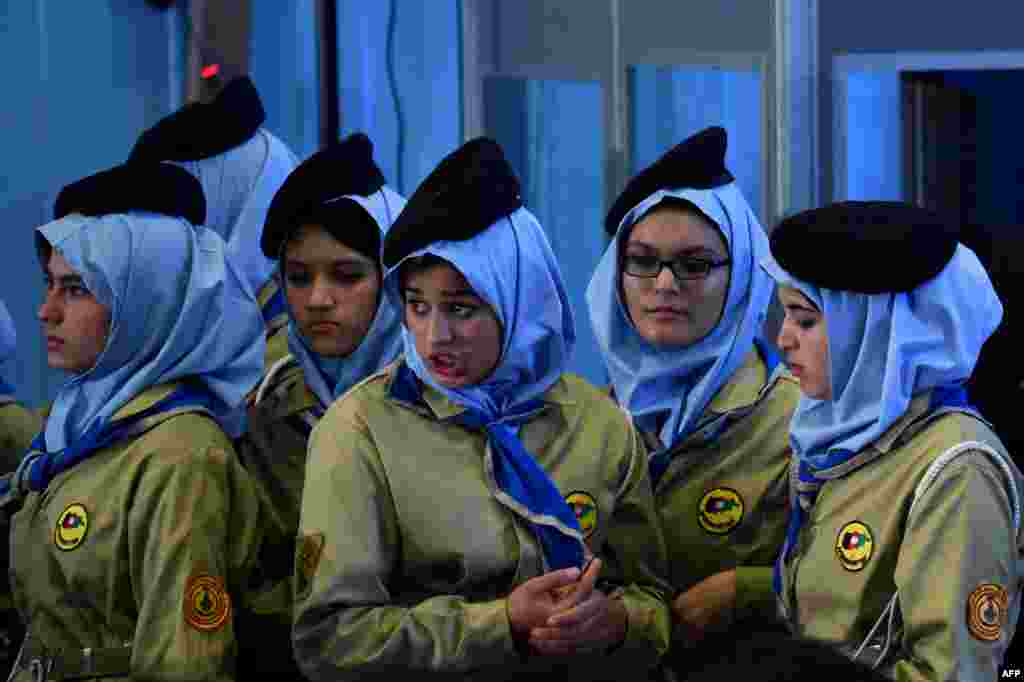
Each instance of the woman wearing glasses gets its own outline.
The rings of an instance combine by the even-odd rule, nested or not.
[[[799,397],[798,384],[759,337],[774,286],[757,264],[768,252],[767,237],[724,165],[726,137],[722,128],[710,128],[688,139],[632,179],[606,219],[606,228],[614,237],[588,286],[587,297],[591,320],[609,371],[614,399],[631,415],[647,444],[652,481],[669,551],[673,588],[674,639],[681,643],[701,638],[705,632],[725,630],[735,620],[775,614],[770,568],[784,540],[789,449],[788,424]]]

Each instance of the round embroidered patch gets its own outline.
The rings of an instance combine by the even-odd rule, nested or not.
[[[597,505],[593,497],[585,492],[578,491],[569,494],[566,498],[566,503],[574,513],[582,531],[584,539],[589,539],[597,527],[599,514]]]
[[[1007,618],[1008,602],[1008,593],[1004,587],[993,584],[982,584],[972,591],[967,600],[966,616],[968,629],[971,635],[977,639],[983,641],[990,642],[999,640],[1002,633],[1002,627]]]
[[[198,574],[189,578],[185,588],[183,608],[185,621],[195,629],[206,632],[214,631],[223,626],[230,616],[232,602],[221,578],[205,574]]]
[[[88,513],[83,505],[78,503],[74,503],[67,506],[58,518],[54,532],[54,543],[61,551],[70,551],[76,549],[85,539],[89,525]]]
[[[857,521],[853,521],[844,525],[838,533],[835,546],[836,555],[840,563],[845,569],[853,572],[860,571],[871,558],[873,551],[873,536],[867,525]]]
[[[744,502],[739,493],[734,489],[722,487],[717,487],[707,491],[698,502],[698,523],[707,532],[714,535],[726,535],[741,523],[744,512]]]
[[[312,580],[315,575],[319,562],[324,543],[324,536],[321,532],[308,535],[304,535],[298,550],[298,566],[299,570],[307,580]]]

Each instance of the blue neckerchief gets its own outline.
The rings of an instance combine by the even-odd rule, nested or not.
[[[824,481],[815,477],[813,470],[804,462],[799,462],[797,478],[798,482],[795,498],[791,494],[790,514],[785,543],[776,561],[773,574],[773,588],[776,594],[782,596],[782,569],[789,554],[796,545],[798,535],[808,516],[809,510],[813,505]],[[922,418],[942,408],[954,407],[975,410],[970,404],[967,392],[963,385],[957,384],[935,387],[930,397],[929,408]],[[853,453],[837,449],[829,453],[827,465],[831,465],[832,460],[839,463],[850,459]]]
[[[575,515],[558,489],[547,474],[523,446],[514,429],[536,414],[545,404],[539,400],[531,400],[504,415],[492,415],[470,408],[449,420],[472,430],[485,429],[492,450],[494,477],[498,490],[496,496],[500,502],[530,523],[540,542],[548,568],[554,570],[571,567],[582,567],[585,559],[581,530]],[[423,404],[422,394],[414,372],[403,362],[398,369],[391,387],[391,397],[412,404]]]
[[[748,409],[738,409],[722,415],[698,428],[697,430],[708,429],[708,433],[704,437],[705,442],[715,442],[732,426],[740,421],[750,413]],[[669,445],[650,457],[648,465],[652,486],[656,487],[661,478],[667,470],[673,459],[673,447]],[[759,337],[754,337],[753,342],[755,347],[760,354],[766,367],[766,372],[769,382],[781,361],[779,355]]]
[[[13,484],[24,490],[37,492],[45,490],[54,477],[84,461],[94,454],[112,444],[136,434],[143,420],[163,413],[193,408],[188,411],[199,411],[213,414],[215,399],[210,393],[197,386],[183,384],[169,395],[149,408],[131,416],[108,422],[98,422],[72,444],[60,451],[45,452],[44,430],[37,434],[14,476],[0,480],[0,497],[7,496]]]

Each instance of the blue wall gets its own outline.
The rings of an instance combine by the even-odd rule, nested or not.
[[[391,186],[407,197],[439,162],[462,143],[462,105],[460,47],[460,2],[456,0],[388,0],[370,3],[363,0],[338,0],[339,90],[341,136],[364,131],[374,143],[376,159]],[[398,102],[397,108],[388,76],[386,47],[391,11],[395,9],[393,66]]]
[[[845,139],[837,140],[843,147],[845,162],[842,167],[836,167],[835,200],[904,200],[903,174],[902,109],[900,75],[895,71],[865,71],[849,73],[840,85],[840,111],[836,113],[845,119]],[[846,190],[842,191],[844,182]]]
[[[760,71],[730,71],[714,68],[699,69],[675,67],[635,66],[630,69],[632,149],[631,173],[635,174],[652,163],[664,153],[687,137],[708,126],[719,125],[726,129],[729,139],[726,157],[727,165],[756,215],[764,222],[762,132],[764,111],[762,100],[762,77]]]
[[[598,385],[607,383],[606,371],[591,328],[585,300],[585,290],[606,246],[603,230],[604,208],[604,157],[603,92],[599,83],[588,81],[564,81],[493,77],[484,82],[485,128],[503,147],[522,184],[525,204],[545,229],[560,267],[575,317],[577,336],[577,347],[567,369]]]
[[[250,72],[267,112],[267,128],[285,142],[302,161],[319,148],[320,138],[319,58],[317,28],[317,2],[313,0],[290,0],[286,2],[261,0],[251,3]]]
[[[2,370],[22,401],[35,406],[52,396],[65,377],[48,369],[36,312],[43,296],[42,275],[34,252],[33,229],[52,218],[52,203],[62,185],[125,160],[139,132],[178,107],[182,100],[183,24],[177,10],[158,11],[140,2],[91,0],[87,2],[48,2],[44,0],[3,0],[0,18],[0,60],[4,65],[6,97],[0,111],[0,146],[4,151],[0,185],[0,218],[6,230],[0,260],[0,295],[13,315],[19,336],[17,357]]]

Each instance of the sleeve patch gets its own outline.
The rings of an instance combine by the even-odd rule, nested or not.
[[[211,632],[219,630],[229,619],[231,612],[231,600],[222,578],[206,574],[197,574],[190,577],[185,588],[183,608],[185,622],[193,628],[202,632]]]
[[[324,545],[324,534],[319,532],[311,534],[304,534],[297,548],[296,561],[297,594],[301,599],[306,596],[311,587],[313,579],[316,574]]]
[[[981,641],[990,642],[998,641],[1002,634],[1002,629],[1008,618],[1008,606],[1009,602],[1007,590],[1003,586],[992,584],[982,584],[972,591],[967,600],[966,611],[967,626],[970,633],[973,637]]]

